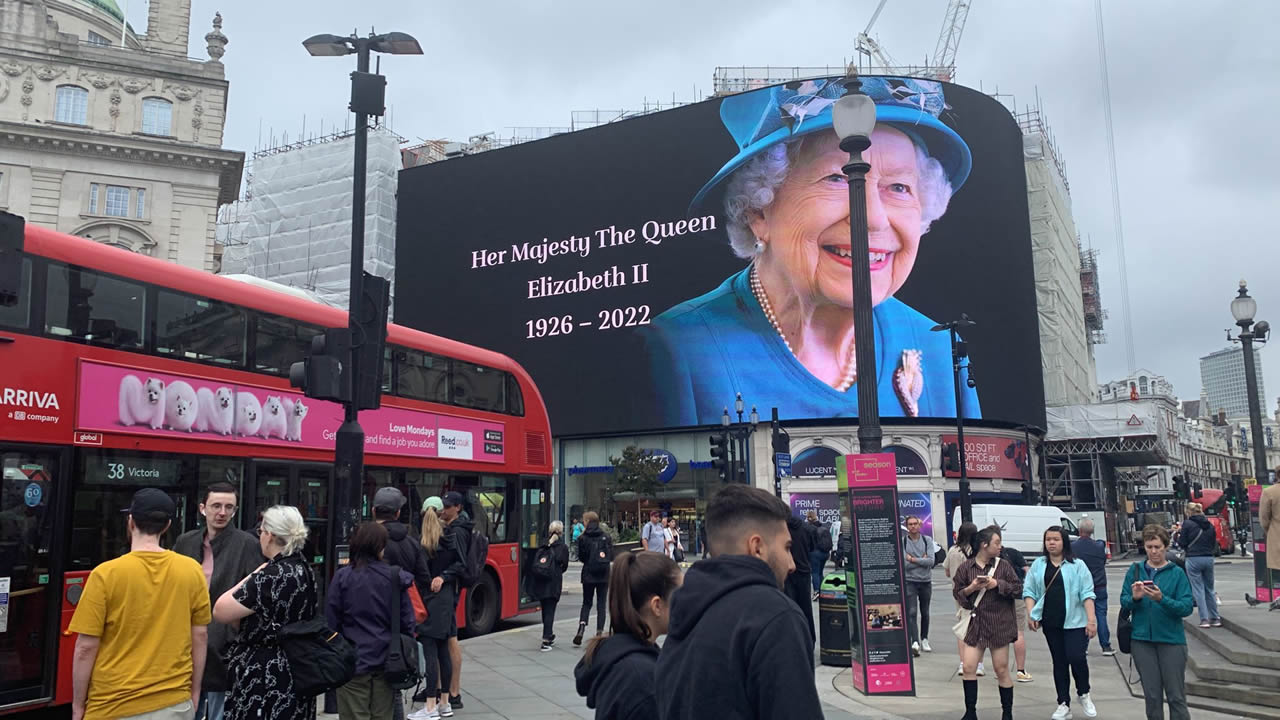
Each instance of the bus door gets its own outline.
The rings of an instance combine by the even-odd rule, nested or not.
[[[250,512],[254,513],[252,526],[256,526],[265,510],[275,505],[291,505],[299,510],[310,532],[302,552],[311,565],[322,594],[328,578],[326,553],[329,546],[329,508],[331,473],[329,466],[267,461],[254,461],[251,465],[251,479],[254,502]]]
[[[60,552],[52,549],[58,541],[60,528],[55,528],[58,503],[65,503],[67,488],[60,452],[0,445],[0,711],[10,706],[40,703],[52,700],[59,644],[58,622],[61,569]]]
[[[519,537],[521,552],[521,573],[532,564],[537,549],[548,540],[550,517],[550,497],[548,491],[548,479],[541,477],[523,475],[520,479],[520,509]],[[527,583],[521,582],[521,607],[537,603],[536,599],[529,595]],[[566,527],[566,536],[563,540],[568,543],[571,537],[571,530]]]

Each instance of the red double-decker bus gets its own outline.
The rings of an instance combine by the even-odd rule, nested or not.
[[[324,587],[337,559],[330,557],[333,437],[343,418],[340,405],[305,398],[291,389],[286,374],[324,328],[346,327],[347,313],[297,296],[206,273],[28,225],[22,251],[0,253],[0,262],[18,265],[21,279],[17,304],[0,305],[0,670],[0,713],[70,702],[72,637],[66,631],[86,576],[98,564],[128,551],[128,539],[120,513],[139,486],[161,487],[175,499],[179,514],[164,541],[196,526],[202,487],[226,480],[242,490],[236,525],[251,529],[264,509],[277,503],[297,506],[312,530],[305,551]],[[416,525],[423,499],[452,489],[461,492],[477,531],[490,539],[487,571],[460,603],[458,623],[474,633],[488,632],[498,620],[537,608],[521,587],[521,568],[540,542],[549,519],[550,429],[542,399],[526,372],[506,356],[391,324],[388,329],[383,408],[360,413],[366,435],[365,516],[376,488],[394,484],[408,496],[406,521]]]

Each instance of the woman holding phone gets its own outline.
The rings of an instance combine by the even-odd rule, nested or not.
[[[1187,648],[1182,619],[1193,612],[1191,586],[1185,572],[1166,558],[1171,536],[1162,526],[1152,524],[1145,527],[1142,534],[1147,560],[1131,564],[1123,582],[1121,606],[1132,613],[1132,658],[1139,671],[1145,699],[1147,720],[1164,720],[1163,704],[1167,698],[1170,720],[1190,720],[1185,694],[1185,673],[1187,658]]]
[[[989,648],[998,681],[1002,710],[1002,720],[1012,720],[1014,680],[1009,667],[1009,646],[1016,640],[1018,633],[1014,603],[1023,595],[1023,584],[1010,564],[1000,561],[1002,540],[1000,527],[994,525],[976,532],[971,541],[972,556],[957,569],[953,577],[953,595],[962,612],[971,611],[972,617],[963,638],[963,677],[966,712],[962,720],[975,720],[978,690],[977,665]]]
[[[1031,631],[1043,630],[1051,654],[1058,706],[1051,720],[1065,720],[1072,716],[1070,706],[1070,680],[1074,676],[1079,701],[1085,716],[1092,718],[1098,715],[1090,694],[1090,679],[1086,652],[1089,640],[1097,635],[1097,624],[1094,610],[1095,594],[1092,574],[1084,562],[1075,558],[1067,532],[1060,526],[1052,526],[1045,531],[1042,540],[1043,555],[1035,560],[1025,579],[1023,595]]]

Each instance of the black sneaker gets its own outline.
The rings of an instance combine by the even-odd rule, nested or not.
[[[449,702],[452,708],[457,709],[463,708],[463,701],[460,693],[457,695],[449,696]]]
[[[575,646],[581,646],[586,627],[586,623],[580,621],[576,634],[571,642]]]
[[[540,647],[540,652],[549,652],[552,648],[552,643],[546,640],[542,640]]]

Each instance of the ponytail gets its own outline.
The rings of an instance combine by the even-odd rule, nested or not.
[[[650,636],[650,630],[641,614],[641,609],[655,596],[667,602],[680,582],[681,571],[675,561],[661,553],[645,552],[625,552],[614,560],[608,588],[610,622],[611,626],[609,635],[628,634],[644,642],[652,643],[656,639]],[[589,665],[603,637],[596,637],[590,641],[584,655],[585,664]]]

